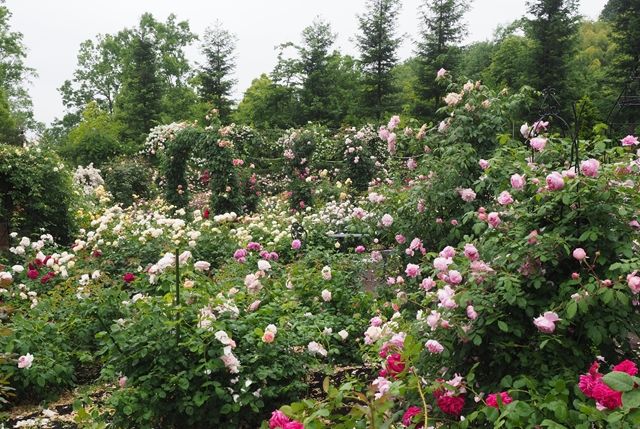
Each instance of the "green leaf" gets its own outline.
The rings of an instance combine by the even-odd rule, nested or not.
[[[628,409],[633,408],[640,408],[640,389],[636,389],[624,393],[622,397],[622,402],[624,407]]]
[[[505,322],[501,321],[498,321],[498,326],[500,330],[504,332],[508,332],[509,331],[509,327],[508,326]]]
[[[541,426],[550,428],[551,429],[567,429],[566,426],[560,424],[548,419],[546,419],[541,422]]]
[[[576,315],[577,309],[577,303],[575,300],[571,300],[567,306],[566,313],[566,319],[570,320]]]
[[[603,380],[608,386],[614,390],[622,392],[627,392],[632,390],[634,385],[633,378],[629,375],[623,372],[616,371],[612,371],[604,376]]]

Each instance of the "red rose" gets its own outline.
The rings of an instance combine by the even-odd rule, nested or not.
[[[405,364],[402,360],[400,353],[395,353],[388,356],[386,364],[387,370],[390,375],[395,378],[398,374],[403,372],[405,368]]]
[[[37,270],[33,269],[29,269],[27,272],[27,274],[28,278],[34,280],[38,278],[39,276],[39,274]]]
[[[464,396],[460,395],[455,396],[451,396],[447,393],[443,392],[443,389],[438,390],[434,391],[434,396],[436,400],[438,406],[444,413],[455,416],[459,416],[461,413],[464,406],[465,400]]]
[[[128,272],[123,275],[123,280],[127,283],[129,283],[135,280],[135,275],[132,273]]]

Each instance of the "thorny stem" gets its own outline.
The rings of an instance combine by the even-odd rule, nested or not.
[[[428,414],[426,400],[421,386],[422,382],[420,377],[416,375],[418,383],[417,385],[420,396],[422,401],[424,413],[424,425],[425,429],[429,428],[428,427]]]

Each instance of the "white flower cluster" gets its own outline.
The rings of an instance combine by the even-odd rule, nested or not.
[[[74,173],[73,179],[75,184],[82,188],[85,195],[93,195],[96,191],[98,187],[104,186],[104,181],[101,175],[101,170],[95,168],[92,163],[85,167],[79,165]]]
[[[164,149],[167,142],[175,138],[176,134],[180,131],[192,125],[187,122],[175,122],[170,124],[157,126],[151,129],[144,144],[144,148],[142,152],[144,154],[153,156]]]

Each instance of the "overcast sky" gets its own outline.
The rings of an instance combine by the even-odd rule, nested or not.
[[[328,20],[338,34],[337,46],[343,53],[356,54],[353,39],[357,29],[356,15],[364,10],[365,0],[145,0],[7,0],[6,5],[13,14],[11,26],[24,34],[24,41],[29,50],[27,63],[38,71],[39,76],[29,89],[33,99],[36,119],[48,123],[65,113],[57,89],[66,79],[71,78],[76,65],[76,56],[80,43],[100,33],[114,33],[123,28],[135,26],[142,12],[150,12],[159,20],[164,20],[172,12],[181,20],[189,20],[193,32],[199,34],[217,19],[221,20],[226,28],[238,36],[235,98],[240,98],[253,79],[263,72],[271,72],[276,60],[275,46],[286,41],[299,41],[301,32],[317,14]],[[525,0],[474,0],[466,16],[469,30],[468,42],[489,39],[497,25],[508,23],[525,13]],[[417,10],[423,0],[403,0],[398,30],[400,34],[407,34],[399,51],[403,60],[411,54],[418,27]],[[581,0],[580,13],[589,18],[596,18],[607,0]],[[196,47],[189,50],[190,59],[199,59]]]

